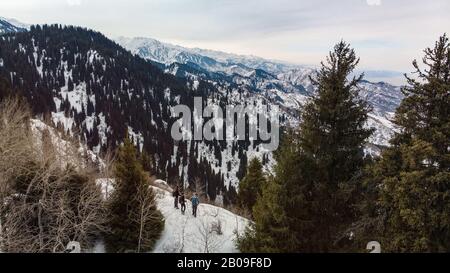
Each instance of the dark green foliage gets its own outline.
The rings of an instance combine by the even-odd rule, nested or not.
[[[157,209],[154,201],[155,196],[145,175],[141,164],[137,158],[136,154],[136,150],[129,138],[126,138],[123,146],[119,148],[117,161],[115,167],[115,173],[114,190],[109,205],[109,224],[111,231],[106,237],[107,246],[108,252],[124,252],[128,251],[137,252],[138,250],[141,222],[144,221],[144,229],[143,231],[145,244],[141,246],[140,252],[150,251],[161,233],[164,226],[162,215]],[[152,216],[150,220],[140,218],[142,206],[148,207]]]
[[[155,169],[154,161],[153,159],[148,152],[144,151],[143,151],[140,156],[140,158],[143,169],[144,170],[151,173],[154,173]]]
[[[354,52],[345,42],[339,42],[312,82],[318,87],[317,95],[306,105],[302,115],[303,121],[299,131],[289,133],[277,155],[277,165],[275,169],[275,177],[264,187],[262,195],[258,200],[253,212],[255,220],[254,229],[247,232],[247,237],[241,238],[240,245],[242,251],[285,252],[321,252],[340,251],[345,249],[346,236],[344,232],[346,228],[354,219],[356,212],[353,207],[364,160],[363,146],[373,130],[364,128],[370,108],[367,103],[359,98],[359,89],[357,85],[363,77],[347,79],[359,62]]]
[[[371,230],[363,230],[361,234],[373,233],[381,243],[384,251],[397,252],[450,252],[450,246],[450,65],[450,45],[448,39],[444,34],[436,44],[433,49],[429,48],[425,50],[425,55],[423,59],[426,69],[422,71],[416,61],[412,62],[419,79],[408,78],[408,86],[403,89],[405,97],[396,113],[395,122],[399,129],[391,142],[392,146],[384,151],[381,158],[372,168],[366,183],[371,189],[378,189],[378,197],[375,201],[371,211],[365,206],[364,213],[369,216],[374,224]]]
[[[262,188],[266,181],[263,171],[261,161],[257,158],[253,158],[250,162],[248,169],[247,168],[247,173],[243,179],[241,180],[239,184],[238,201],[241,207],[248,210],[248,211],[252,212],[253,207],[256,203],[256,199],[262,192]]]
[[[0,101],[5,98],[11,95],[10,85],[8,81],[5,78],[1,77],[0,78]]]
[[[284,140],[281,147],[276,154],[277,165],[275,167],[275,173],[276,177],[270,177],[262,189],[262,193],[253,209],[254,222],[251,227],[247,228],[244,236],[238,239],[238,246],[242,252],[295,252],[300,245],[300,241],[301,237],[298,231],[301,231],[288,226],[292,219],[296,218],[300,221],[300,217],[305,211],[300,208],[298,200],[304,197],[300,194],[301,190],[298,184],[299,175],[297,167],[301,164],[307,163],[300,160],[296,151],[296,146],[293,141],[292,135],[288,135]],[[310,226],[313,231],[312,223],[303,223]],[[308,234],[305,239],[312,234]]]
[[[317,174],[322,175],[315,180],[321,180],[330,187],[337,188],[341,182],[349,181],[363,165],[363,148],[367,139],[374,130],[364,128],[370,108],[367,102],[360,98],[358,84],[363,79],[363,75],[353,79],[347,80],[359,62],[353,50],[343,41],[335,46],[334,50],[327,59],[327,64],[322,64],[322,68],[313,82],[318,88],[318,94],[313,97],[311,102],[305,106],[302,117],[303,121],[300,130],[300,145],[305,155],[314,160],[319,168]]]

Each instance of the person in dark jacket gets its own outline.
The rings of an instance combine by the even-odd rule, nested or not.
[[[181,211],[184,216],[186,208],[186,203],[185,196],[183,192],[182,191],[179,198],[179,202],[181,206]]]
[[[197,214],[197,208],[199,204],[199,199],[197,193],[194,193],[194,194],[191,199],[192,207],[192,213],[195,218]]]
[[[177,210],[178,208],[178,199],[180,194],[179,190],[179,186],[176,186],[175,190],[173,192],[174,202],[174,206]]]

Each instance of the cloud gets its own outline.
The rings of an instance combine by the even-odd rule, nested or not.
[[[371,6],[380,6],[382,3],[382,1],[380,0],[366,0],[368,5]]]
[[[80,6],[82,4],[82,0],[67,0],[67,4],[70,6]]]

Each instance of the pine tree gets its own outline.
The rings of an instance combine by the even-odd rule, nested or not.
[[[303,204],[299,201],[304,197],[301,192],[298,182],[300,178],[298,171],[299,166],[307,162],[301,161],[296,150],[296,146],[294,142],[294,134],[292,133],[287,135],[278,151],[274,154],[277,161],[275,168],[275,177],[269,177],[267,182],[262,186],[262,194],[258,197],[255,205],[253,211],[254,222],[246,230],[244,236],[238,238],[238,243],[239,249],[243,252],[296,252],[300,245],[298,227],[294,228],[289,224],[290,220],[297,218],[300,223],[304,211],[298,205]],[[305,231],[305,226],[303,226],[301,231]]]
[[[450,46],[448,38],[445,34],[436,43],[434,48],[429,48],[424,51],[423,63],[427,68],[423,71],[419,66],[417,61],[412,62],[419,79],[414,79],[407,76],[408,86],[402,89],[405,97],[396,113],[395,122],[399,130],[392,139],[391,146],[383,152],[382,157],[373,167],[368,181],[372,188],[379,188],[377,213],[371,216],[379,221],[378,230],[373,230],[385,251],[400,252],[450,252]]]
[[[146,151],[144,150],[141,154],[141,158],[142,165],[144,170],[150,172],[154,172],[155,167],[154,164],[153,159],[150,154]]]
[[[263,167],[259,159],[254,157],[250,162],[246,175],[239,184],[238,201],[241,207],[251,212],[256,202],[257,197],[262,193],[262,187],[266,182],[264,174],[262,169]]]
[[[161,213],[157,210],[155,202],[155,196],[145,175],[142,166],[136,156],[136,150],[130,139],[127,137],[124,142],[123,146],[119,148],[118,157],[115,168],[115,176],[114,189],[109,206],[110,216],[109,224],[111,231],[107,238],[107,247],[109,252],[140,251],[147,251],[151,250],[154,244],[159,237],[164,225],[163,219]],[[144,209],[150,217],[143,219],[142,217]],[[143,240],[139,239],[142,235],[146,235]]]
[[[7,97],[10,96],[12,92],[11,91],[10,85],[7,79],[2,77],[0,77],[0,100],[2,100]]]
[[[74,89],[74,84],[71,77],[69,77],[68,82],[68,91],[73,91]]]
[[[364,127],[370,108],[366,102],[359,98],[358,83],[362,80],[362,76],[348,79],[359,62],[353,50],[344,42],[340,42],[335,47],[320,70],[312,81],[317,87],[317,95],[303,108],[301,129],[290,133],[276,156],[275,176],[263,189],[262,197],[258,198],[254,211],[255,224],[252,230],[247,230],[247,236],[240,239],[240,246],[242,251],[287,252],[321,252],[338,251],[343,248],[338,243],[346,236],[342,234],[355,215],[353,204],[361,169],[364,164],[364,144],[373,131]]]

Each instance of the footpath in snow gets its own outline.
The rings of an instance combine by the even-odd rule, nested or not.
[[[190,200],[186,202],[186,211],[183,216],[180,209],[174,209],[174,198],[171,192],[160,188],[154,187],[157,199],[157,204],[158,208],[163,214],[165,221],[165,228],[160,238],[155,247],[154,252],[165,253],[232,253],[239,252],[235,244],[236,234],[242,234],[250,221],[225,209],[211,205],[201,203],[198,207],[196,219],[192,214],[192,208]],[[185,198],[189,199],[190,195]]]

